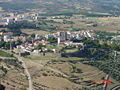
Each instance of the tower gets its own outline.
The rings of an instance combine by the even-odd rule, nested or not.
[[[59,35],[57,39],[58,45],[59,47],[60,42],[60,38]]]
[[[57,41],[59,47],[60,41],[60,32],[58,32]]]

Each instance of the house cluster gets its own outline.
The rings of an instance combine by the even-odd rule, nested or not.
[[[95,35],[96,35],[94,31],[93,30],[89,30],[85,31],[86,30],[83,30],[79,31],[71,32],[67,31],[63,31],[51,34],[46,35],[45,37],[48,38],[52,38],[50,37],[57,38],[58,44],[58,45],[62,43],[64,43],[64,44],[68,42],[70,42],[70,43],[75,41],[73,40],[78,40],[79,41],[83,39],[84,38],[89,38],[94,39]]]
[[[25,42],[20,45],[16,45],[18,46],[15,48],[14,47],[14,52],[18,54],[20,53],[24,55],[24,54],[28,53],[26,54],[37,54],[44,51],[47,51],[49,49],[42,47],[45,46],[49,43],[48,42],[44,37],[37,34],[36,33],[35,37],[29,40],[29,37],[30,36],[26,37],[26,41],[23,41]],[[41,48],[38,46],[41,45]]]
[[[5,12],[0,12],[0,26],[5,26],[12,22],[19,21],[27,20],[28,21],[33,21],[38,19],[38,13],[34,12],[29,12],[19,13]]]
[[[13,13],[4,12],[0,13],[0,24],[1,26],[4,25],[2,26],[8,25],[8,23],[16,21],[17,19],[14,14],[14,13]]]
[[[23,44],[22,42],[22,45],[18,45],[16,49],[15,47],[15,49],[17,53],[22,52],[22,53],[27,52],[34,54],[37,54],[44,51],[48,51],[48,50],[54,52],[58,51],[54,48],[50,48],[52,49],[50,50],[46,47],[43,47],[44,46],[55,45],[59,46],[61,44],[67,46],[71,45],[74,46],[83,46],[83,43],[81,42],[80,41],[81,40],[86,37],[93,38],[94,38],[95,34],[94,31],[90,30],[91,31],[82,31],[74,32],[62,31],[50,34],[44,35],[46,36],[41,36],[36,34],[34,38],[29,41],[30,40],[26,40]],[[50,38],[54,38],[58,41],[54,43],[51,43],[47,40]],[[42,47],[43,48],[36,48],[40,45],[42,45]],[[80,42],[74,42],[74,40],[80,40],[78,41]]]
[[[0,33],[0,41],[7,42],[14,42],[20,40],[23,42],[27,41],[26,40],[26,36],[21,34],[20,36],[13,36],[13,32],[4,30],[1,30]]]

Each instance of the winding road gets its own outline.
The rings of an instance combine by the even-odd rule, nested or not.
[[[20,56],[19,56],[15,54],[13,55],[21,62],[24,69],[24,72],[27,77],[29,85],[27,89],[28,90],[33,90],[33,88],[32,79],[28,69],[25,63]],[[5,52],[13,54],[12,52],[6,50],[0,49],[1,50]]]

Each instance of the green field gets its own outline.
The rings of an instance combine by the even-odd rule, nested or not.
[[[4,8],[2,9],[9,9],[18,10],[22,10],[31,9],[38,8],[38,5],[34,3],[10,3],[2,2],[1,4],[0,2],[0,6]]]
[[[3,57],[12,57],[12,55],[1,50],[0,51],[0,56]]]
[[[74,49],[66,49],[65,51],[66,53],[70,53],[77,52],[79,50],[76,48],[72,48]]]

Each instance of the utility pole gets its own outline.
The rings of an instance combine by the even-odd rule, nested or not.
[[[109,80],[110,75],[112,72],[111,70],[110,73],[106,75],[105,80]],[[107,85],[108,85],[106,81],[103,86],[103,90],[107,90]],[[117,52],[118,51],[114,51],[114,61],[117,62],[116,60]]]
[[[21,49],[22,48],[18,47],[18,52],[20,58],[21,56]]]
[[[116,61],[117,51],[114,51],[114,61]]]
[[[12,52],[12,43],[10,39],[10,52]]]

